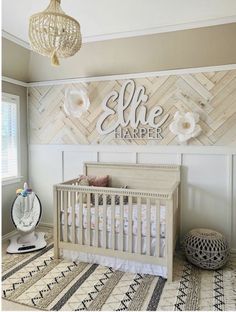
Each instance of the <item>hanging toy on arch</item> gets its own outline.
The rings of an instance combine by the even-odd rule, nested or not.
[[[22,190],[21,188],[16,190],[16,194],[19,195],[24,196],[22,197],[27,197],[28,195],[32,193],[32,189],[27,187],[29,186],[28,185],[25,181],[24,186],[24,187]]]

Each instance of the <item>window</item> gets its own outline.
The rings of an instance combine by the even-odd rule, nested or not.
[[[2,163],[2,178],[3,182],[10,181],[19,178],[19,154],[20,156],[19,149],[19,97],[14,95],[3,93],[2,96],[1,114],[2,118]]]

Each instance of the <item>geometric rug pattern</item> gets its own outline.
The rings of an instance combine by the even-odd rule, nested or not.
[[[61,259],[53,260],[53,243],[49,243],[46,248],[38,252],[20,255],[7,255],[3,257],[2,280],[2,297],[7,300],[44,310],[61,311],[93,311],[97,310],[124,311],[133,311],[141,310],[145,311],[166,310],[182,311],[187,310],[212,310],[217,311],[236,310],[236,255],[232,255],[227,265],[221,269],[214,271],[202,270],[188,263],[181,254],[177,254],[174,259],[174,280],[171,284],[161,277],[141,274],[126,273],[99,265],[80,262],[74,262]]]
[[[202,131],[198,137],[190,140],[188,144],[195,145],[201,145],[236,146],[236,70],[227,70],[229,71],[205,72],[189,74],[148,77],[133,79],[137,86],[145,86],[148,97],[148,102],[144,105],[148,110],[147,115],[148,117],[151,110],[159,104],[164,110],[163,116],[169,114],[167,121],[162,126],[162,140],[150,140],[143,138],[125,138],[127,139],[114,138],[114,132],[106,135],[101,135],[97,132],[96,127],[97,121],[103,112],[102,103],[105,97],[113,91],[119,92],[125,80],[94,81],[87,83],[78,83],[57,85],[37,86],[29,88],[29,136],[30,144],[84,144],[82,145],[97,144],[170,145],[174,145],[178,144],[177,138],[169,129],[170,124],[176,111],[187,112],[198,112],[200,115],[200,124]],[[67,88],[83,90],[88,94],[91,104],[88,111],[84,112],[80,118],[66,115],[64,110],[65,94]],[[116,112],[117,108],[117,101],[114,102],[110,101],[108,106]],[[117,122],[117,114],[113,114],[108,118],[111,123]],[[125,111],[126,118],[130,110],[129,106]],[[138,128],[144,128],[148,126],[139,124]],[[136,114],[138,116],[140,107],[138,107]],[[131,95],[126,95],[126,102],[128,99]],[[159,120],[157,116],[155,123]],[[128,124],[127,129],[131,130]]]

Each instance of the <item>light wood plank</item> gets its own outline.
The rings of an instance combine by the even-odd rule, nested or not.
[[[203,74],[205,73],[198,73],[194,74],[195,78],[206,88],[208,89],[206,90],[211,90],[214,86],[215,85],[211,80],[206,77],[207,76]]]
[[[196,79],[195,79],[194,75],[188,74],[186,74],[181,76],[188,84],[202,96],[205,100],[209,100],[213,97],[211,93]]]

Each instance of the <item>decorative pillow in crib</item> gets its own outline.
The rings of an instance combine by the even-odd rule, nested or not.
[[[78,180],[80,181],[81,180],[85,179],[89,181],[89,186],[104,187],[108,187],[109,181],[109,177],[108,175],[102,176],[89,176],[81,175]]]
[[[98,197],[98,203],[99,205],[103,205],[103,194],[99,194]],[[115,205],[120,205],[120,197],[119,195],[115,195]],[[111,205],[111,195],[107,195],[106,199],[107,203],[107,205]],[[95,194],[92,193],[91,196],[91,201],[92,205],[95,205]],[[126,204],[128,203],[128,196],[123,196],[123,203]],[[124,186],[120,188],[124,189],[126,189],[129,187],[127,186]]]
[[[85,178],[81,179],[79,177],[78,181],[78,185],[81,186],[89,186],[89,180]],[[86,194],[83,194],[82,199],[83,203],[86,203]],[[78,197],[77,203],[79,203],[79,199]]]
[[[83,186],[89,186],[89,180],[86,178],[79,178],[78,181],[78,185]]]

